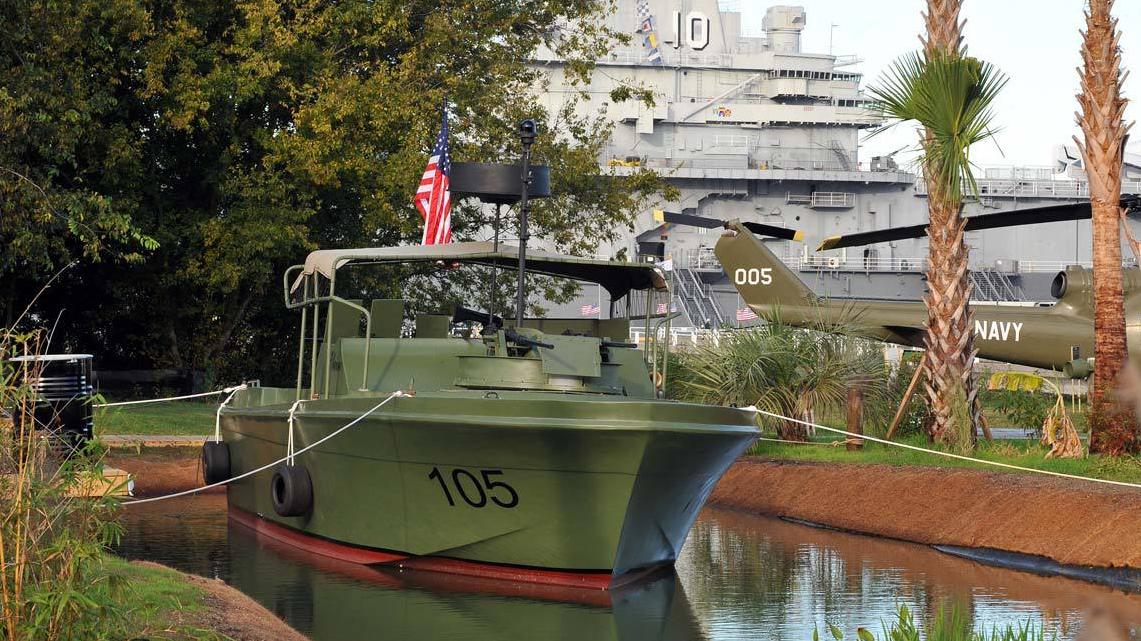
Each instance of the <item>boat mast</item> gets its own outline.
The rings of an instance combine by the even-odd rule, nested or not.
[[[499,268],[498,260],[492,266],[490,289],[488,299],[488,313],[487,328],[494,326],[495,306],[495,301],[497,294],[497,279]],[[493,254],[498,255],[502,203],[495,203],[496,212],[494,226]]]
[[[522,327],[524,315],[525,297],[526,246],[528,241],[529,189],[532,179],[530,165],[530,159],[531,147],[537,137],[538,127],[535,121],[529,119],[521,122],[519,126],[519,134],[523,149],[522,162],[522,178],[520,204],[520,227],[517,290],[516,329]]]

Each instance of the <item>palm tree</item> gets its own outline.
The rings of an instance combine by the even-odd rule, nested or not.
[[[895,122],[912,121],[922,126],[920,162],[928,192],[929,220],[929,249],[926,304],[929,313],[925,337],[925,389],[932,417],[931,436],[940,443],[969,447],[982,420],[972,368],[976,351],[973,344],[973,320],[969,302],[971,292],[968,249],[964,240],[963,196],[978,194],[971,169],[970,147],[994,134],[992,104],[1007,80],[994,66],[964,55],[961,46],[961,23],[958,17],[962,0],[928,0],[928,11],[924,15],[927,29],[923,51],[904,56],[890,67],[880,85],[869,90],[885,114]]]
[[[1077,96],[1081,112],[1077,116],[1085,141],[1076,138],[1089,180],[1092,216],[1095,357],[1093,399],[1094,412],[1105,420],[1092,420],[1091,451],[1118,449],[1107,441],[1104,427],[1112,420],[1107,414],[1111,409],[1104,403],[1117,388],[1117,378],[1127,358],[1120,228],[1120,202],[1122,155],[1128,127],[1123,118],[1126,102],[1122,95],[1122,76],[1117,22],[1111,15],[1113,0],[1089,0],[1081,53],[1083,66],[1080,72],[1082,93]]]

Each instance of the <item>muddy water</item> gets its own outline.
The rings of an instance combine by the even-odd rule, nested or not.
[[[219,578],[250,595],[299,630],[319,641],[358,639],[617,639],[810,640],[814,624],[835,623],[853,640],[857,625],[877,630],[903,603],[928,621],[942,603],[958,600],[979,628],[1033,622],[1061,640],[1075,638],[1090,617],[1130,629],[1129,636],[1141,639],[1141,597],[1079,582],[997,569],[950,557],[921,546],[837,533],[734,512],[706,510],[690,535],[676,569],[612,594],[528,587],[424,573],[380,571],[311,556],[257,535],[225,518],[225,497],[213,495],[124,508],[127,532],[120,551],[127,557],[161,562],[184,571]]]

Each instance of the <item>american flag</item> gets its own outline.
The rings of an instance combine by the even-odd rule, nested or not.
[[[749,321],[758,319],[758,315],[750,308],[747,307],[736,310],[736,320],[739,322]]]
[[[424,219],[425,224],[422,239],[422,245],[444,244],[449,243],[452,235],[451,223],[450,175],[451,163],[448,140],[448,122],[446,109],[443,114],[442,125],[434,147],[414,198],[414,203]]]
[[[581,305],[581,315],[585,317],[596,316],[600,315],[600,306],[595,304]]]
[[[670,302],[669,304],[665,303],[659,303],[656,308],[656,314],[664,314],[668,312],[677,312],[677,307],[676,303]]]

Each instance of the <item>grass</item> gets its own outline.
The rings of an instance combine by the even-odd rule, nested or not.
[[[109,577],[122,582],[125,586],[123,621],[120,636],[125,639],[162,639],[170,641],[222,641],[230,638],[201,627],[195,623],[208,612],[205,603],[206,593],[202,588],[186,580],[184,576],[171,569],[133,564],[119,557],[107,555],[104,561],[104,569]]]
[[[194,401],[173,401],[153,404],[96,409],[94,418],[96,435],[158,435],[203,436],[213,433],[217,404]]]
[[[932,466],[1017,472],[984,464],[947,458],[933,454],[867,442],[861,450],[850,452],[831,436],[820,436],[810,445],[792,445],[760,441],[748,451],[757,457],[829,463],[878,464],[902,466]],[[1141,457],[1105,457],[1094,455],[1079,459],[1045,459],[1047,450],[1034,440],[1012,440],[988,442],[981,441],[973,456],[980,459],[1063,473],[1109,480],[1141,483]],[[896,439],[900,442],[930,449],[938,449],[920,435]]]

